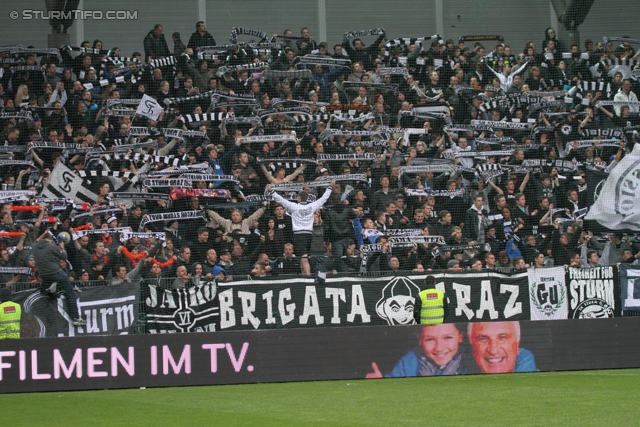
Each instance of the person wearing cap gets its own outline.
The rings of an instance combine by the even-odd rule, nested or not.
[[[226,279],[231,280],[240,273],[235,265],[232,260],[232,255],[229,249],[225,248],[220,250],[218,254],[219,261],[217,266],[222,268],[225,272]]]
[[[447,266],[447,271],[452,272],[458,272],[462,271],[462,269],[460,265],[460,261],[456,259],[452,259],[448,261]]]
[[[20,305],[11,301],[11,290],[8,288],[2,288],[0,291],[0,339],[20,339],[20,325],[22,310]]]
[[[78,273],[77,280],[77,282],[84,284],[88,284],[89,283],[90,275],[89,271],[85,269],[81,269]]]
[[[225,269],[220,266],[214,266],[212,272],[212,277],[219,281],[223,281],[226,280],[226,273]]]
[[[57,283],[59,289],[63,290],[65,294],[65,301],[68,314],[71,319],[74,326],[83,326],[87,324],[79,315],[76,299],[76,295],[68,277],[60,267],[59,260],[67,260],[67,254],[64,248],[64,243],[54,243],[54,236],[47,231],[42,235],[40,239],[34,243],[32,250],[39,273],[43,280],[44,287]]]

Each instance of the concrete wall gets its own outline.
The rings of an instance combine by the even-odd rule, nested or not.
[[[97,38],[103,41],[105,48],[119,47],[126,56],[135,51],[142,51],[142,40],[155,23],[163,24],[167,38],[175,31],[180,31],[186,43],[200,16],[200,7],[204,6],[208,28],[219,44],[227,44],[232,26],[242,26],[275,34],[289,27],[297,35],[302,27],[309,27],[312,37],[319,41],[320,27],[324,21],[319,19],[319,5],[325,5],[327,41],[332,45],[340,42],[344,31],[381,27],[385,28],[389,38],[429,36],[437,32],[437,4],[442,6],[442,37],[456,39],[463,34],[502,34],[514,50],[520,51],[527,41],[534,40],[539,48],[545,29],[551,25],[555,15],[548,0],[531,0],[524,2],[508,0],[402,0],[393,2],[374,0],[367,2],[343,2],[336,0],[236,0],[232,2],[216,0],[186,0],[179,2],[160,0],[152,2],[113,0],[108,2],[93,0],[82,0],[83,10],[119,10],[138,11],[136,21],[98,21],[90,19],[72,26],[70,32],[72,46],[84,39],[91,41]],[[597,0],[580,30],[582,38],[598,39],[605,35],[640,37],[635,28],[633,20],[640,10],[640,3],[623,0]],[[44,10],[44,1],[32,2],[19,2],[14,0],[0,2],[0,45],[19,43],[25,45],[46,46],[50,27],[46,20],[11,20],[9,13],[14,10],[20,12],[27,7]]]

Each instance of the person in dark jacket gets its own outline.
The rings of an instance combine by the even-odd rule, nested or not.
[[[181,55],[185,52],[187,48],[184,44],[181,39],[181,36],[179,32],[174,32],[172,36],[172,39],[174,43],[174,49],[173,53],[176,58],[181,57]]]
[[[353,48],[349,43],[348,33],[345,33],[342,44],[342,47],[347,53],[352,62],[352,64],[356,62],[362,62],[364,65],[366,70],[370,70],[374,69],[373,63],[374,57],[376,57],[378,53],[380,44],[385,38],[386,33],[385,33],[383,28],[383,32],[370,46],[366,47],[360,38],[355,38],[353,41]]]
[[[216,46],[215,40],[211,34],[206,30],[206,24],[202,21],[198,21],[196,24],[196,30],[191,36],[188,42],[187,47],[195,50],[199,47],[204,46]]]
[[[42,278],[45,285],[52,285],[57,282],[58,287],[64,291],[67,310],[74,326],[82,326],[86,324],[84,320],[80,318],[76,301],[76,295],[67,275],[60,267],[60,260],[67,261],[67,255],[62,242],[56,245],[54,237],[47,230],[40,240],[35,242],[32,249],[33,255],[36,261],[36,267]]]
[[[145,54],[145,59],[151,57],[155,59],[172,56],[165,38],[163,34],[163,28],[161,24],[156,24],[153,30],[149,31],[143,42]]]
[[[348,248],[351,243],[355,241],[355,235],[352,223],[355,217],[355,213],[351,207],[345,204],[345,201],[341,201],[339,205],[328,211],[329,227],[330,235],[332,243],[332,251],[337,263],[337,271],[342,272],[347,271],[347,265],[343,256],[346,257]]]

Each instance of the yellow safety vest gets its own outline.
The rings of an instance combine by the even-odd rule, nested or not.
[[[0,305],[0,339],[9,339],[11,338],[20,339],[20,328],[21,308],[19,304],[12,302],[5,302]]]
[[[430,289],[426,289],[420,292],[419,295],[422,305],[420,315],[420,324],[441,324],[444,320],[444,293],[438,289],[432,288]]]

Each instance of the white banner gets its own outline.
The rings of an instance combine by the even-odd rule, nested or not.
[[[532,268],[528,270],[529,288],[529,297],[531,316],[531,320],[559,320],[568,318],[568,308],[565,281],[565,271],[564,267],[555,267],[553,268]]]

